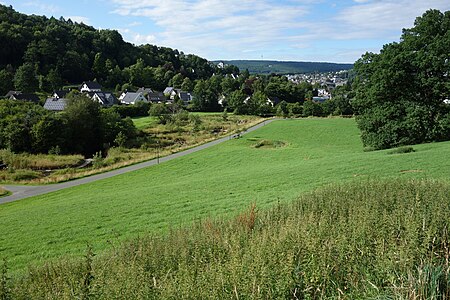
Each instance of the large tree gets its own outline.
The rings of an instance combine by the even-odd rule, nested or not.
[[[416,19],[414,28],[404,29],[400,42],[385,45],[379,54],[367,53],[354,64],[357,76],[355,81],[356,95],[353,104],[358,113],[357,122],[362,134],[362,140],[365,145],[380,149],[406,144],[411,144],[450,139],[450,106],[443,101],[450,97],[450,51],[450,11],[443,13],[437,10],[430,10]]]

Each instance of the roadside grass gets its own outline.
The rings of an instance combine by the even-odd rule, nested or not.
[[[83,255],[87,241],[98,253],[122,241],[149,233],[166,233],[197,220],[220,217],[227,219],[237,214],[254,202],[261,210],[279,203],[290,202],[303,193],[331,183],[370,179],[420,178],[449,180],[450,176],[450,142],[414,145],[415,152],[404,155],[387,155],[386,151],[364,152],[354,119],[308,119],[276,121],[243,137],[163,164],[88,184],[7,204],[0,205],[0,258],[6,257],[12,272],[24,272],[26,266],[31,264],[40,265],[49,260],[63,256],[70,257]],[[255,140],[277,140],[286,142],[287,146],[273,149],[254,148]]]
[[[8,195],[9,193],[7,190],[0,186],[0,197]]]
[[[39,268],[30,268],[23,277],[10,279],[5,274],[4,293],[12,299],[448,299],[450,295],[449,257],[450,185],[447,181],[397,178],[380,180],[364,179],[342,184],[332,184],[301,196],[290,203],[276,204],[269,209],[261,209],[254,205],[230,219],[221,218],[207,219],[163,235],[151,234],[138,237],[119,245],[113,241],[110,249],[97,256],[95,247],[87,246],[83,256],[76,259],[65,258]]]
[[[133,119],[137,128],[143,130],[147,137],[147,141],[138,148],[113,147],[109,149],[106,156],[95,160],[93,164],[84,168],[77,168],[85,159],[80,155],[73,155],[15,154],[7,150],[0,150],[0,161],[8,165],[8,170],[0,170],[0,182],[16,184],[47,184],[67,181],[105,172],[156,158],[158,156],[164,156],[203,144],[229,134],[242,131],[261,122],[263,118],[252,116],[230,116],[225,122],[220,114],[212,113],[199,114],[197,127],[187,121],[164,125],[158,124],[155,117],[145,117]]]

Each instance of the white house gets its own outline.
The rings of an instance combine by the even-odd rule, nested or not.
[[[101,105],[106,107],[114,105],[114,104],[118,103],[117,98],[112,93],[108,92],[89,92],[88,94],[90,98],[94,101],[99,102]]]
[[[83,92],[100,92],[102,91],[102,87],[99,83],[95,82],[87,81],[89,82],[83,82],[81,86],[80,87],[80,91]]]
[[[139,93],[135,92],[128,92],[121,100],[120,98],[121,103],[128,104],[134,104],[138,102],[148,102],[148,100],[140,91]]]

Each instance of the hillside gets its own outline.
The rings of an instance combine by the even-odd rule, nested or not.
[[[241,72],[247,69],[252,74],[269,74],[273,73],[280,74],[296,74],[305,73],[324,72],[328,72],[344,70],[348,70],[353,68],[353,64],[328,63],[326,62],[306,62],[284,61],[253,60],[231,60],[227,61],[215,61],[215,63],[224,62],[225,64],[237,66],[241,71]]]
[[[184,53],[175,49],[150,45],[137,46],[124,41],[120,33],[115,30],[100,30],[82,23],[76,23],[69,19],[21,14],[11,7],[0,5],[0,40],[5,41],[0,48],[0,96],[4,95],[9,90],[17,89],[26,92],[35,92],[39,90],[49,92],[58,89],[67,84],[79,84],[84,81],[95,79],[105,87],[114,89],[118,84],[120,89],[126,83],[137,86],[150,86],[160,92],[177,73],[188,77],[192,80],[208,78],[219,71],[207,60],[198,56]]]
[[[354,119],[308,119],[277,121],[241,138],[153,167],[80,186],[0,206],[0,258],[7,258],[12,270],[19,271],[29,264],[38,264],[65,255],[82,255],[88,241],[98,253],[111,247],[111,240],[115,243],[147,233],[163,233],[196,220],[217,216],[228,218],[247,208],[253,201],[260,208],[269,208],[278,202],[289,203],[302,193],[335,182],[348,182],[356,179],[383,178],[422,178],[437,179],[450,177],[450,166],[443,164],[442,157],[450,156],[450,142],[418,145],[414,146],[415,152],[389,155],[389,151],[364,152]]]
[[[449,201],[450,185],[438,180],[359,180],[348,184],[334,185],[303,195],[289,204],[279,204],[268,210],[252,206],[232,220],[209,220],[176,230],[162,237],[151,234],[139,237],[120,246],[112,239],[113,249],[97,257],[95,249],[87,246],[83,257],[76,260],[60,259],[54,264],[41,268],[32,268],[20,279],[9,280],[4,274],[0,290],[3,299],[447,299],[450,295],[450,280],[448,270],[449,222],[450,218]]]

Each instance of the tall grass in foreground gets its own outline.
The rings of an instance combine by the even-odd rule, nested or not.
[[[290,205],[278,205],[267,211],[259,211],[254,206],[232,220],[206,220],[193,226],[172,231],[164,236],[145,236],[114,247],[110,252],[95,256],[89,246],[84,258],[77,260],[60,260],[39,268],[30,268],[26,275],[20,278],[10,279],[4,271],[0,294],[15,299],[39,298],[56,299],[207,299],[311,299],[328,298],[359,299],[363,298],[384,299],[448,299],[450,295],[449,256],[450,184],[441,182],[422,180],[395,180],[391,181],[364,181],[332,186],[304,195]]]

